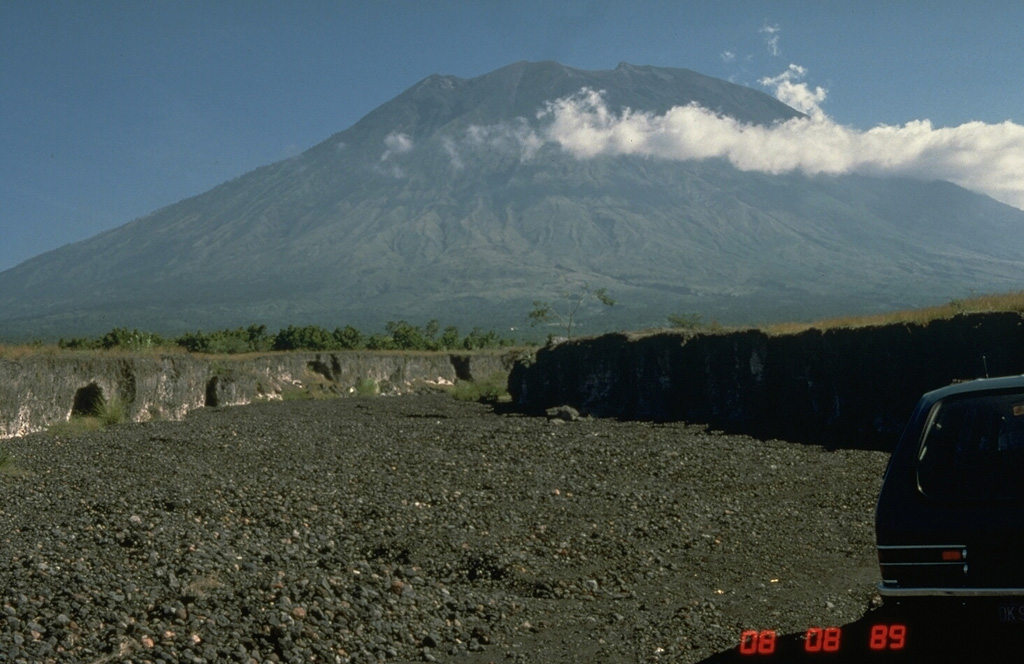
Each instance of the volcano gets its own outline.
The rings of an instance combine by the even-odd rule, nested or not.
[[[549,138],[557,101],[597,93],[610,111],[661,114],[678,107],[696,106],[745,126],[772,126],[802,115],[762,92],[685,70],[623,64],[611,71],[586,71],[551,62],[520,62],[475,78],[432,75],[366,115],[357,123],[293,158],[271,164],[97,236],[42,254],[0,274],[0,336],[40,338],[99,333],[119,325],[169,333],[263,323],[271,327],[310,324],[378,329],[393,319],[499,329],[524,327],[535,300],[554,302],[587,288],[604,288],[618,305],[580,310],[576,329],[581,333],[662,326],[669,314],[687,313],[728,324],[811,319],[940,303],[976,292],[1018,290],[1024,270],[1024,212],[946,182],[893,177],[780,175],[743,171],[720,159],[671,160],[625,153],[581,157]]]

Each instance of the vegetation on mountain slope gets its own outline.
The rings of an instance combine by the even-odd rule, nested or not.
[[[432,318],[425,326],[417,326],[404,320],[388,322],[385,333],[367,335],[350,325],[332,331],[316,325],[296,326],[290,325],[273,334],[269,333],[265,325],[258,324],[206,333],[200,330],[185,333],[174,338],[166,338],[156,333],[116,328],[99,337],[80,337],[58,340],[58,348],[70,350],[114,350],[140,351],[150,349],[180,347],[193,353],[224,354],[301,350],[310,351],[377,350],[437,351],[490,349],[515,345],[514,339],[501,336],[493,330],[486,331],[476,327],[463,337],[456,326],[447,326],[442,331],[437,320]]]

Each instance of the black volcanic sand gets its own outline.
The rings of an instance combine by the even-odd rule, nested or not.
[[[790,661],[735,655],[743,629],[777,629],[779,646],[796,647],[809,626],[845,626],[848,640],[872,605],[878,575],[873,546],[873,508],[888,455],[877,452],[838,450],[714,433],[700,426],[591,420],[555,424],[542,418],[497,414],[488,406],[432,395],[275,403],[196,411],[184,421],[129,424],[69,439],[37,434],[0,443],[15,455],[24,475],[0,475],[0,661],[25,662],[371,662],[375,661],[542,662],[696,662],[704,660]]]

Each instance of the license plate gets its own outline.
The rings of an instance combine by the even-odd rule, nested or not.
[[[997,608],[998,614],[998,622],[1006,624],[1024,624],[1024,601],[1017,603],[1007,603],[999,604]]]

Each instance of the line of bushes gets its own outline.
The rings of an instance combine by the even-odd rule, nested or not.
[[[269,333],[266,326],[254,324],[244,328],[227,329],[210,332],[187,332],[175,338],[165,338],[158,334],[117,327],[100,337],[60,339],[57,345],[63,349],[75,350],[116,349],[134,351],[177,346],[194,353],[229,354],[256,352],[297,350],[316,351],[355,350],[402,350],[425,351],[472,350],[507,347],[516,345],[515,339],[502,337],[492,330],[486,331],[476,327],[463,337],[455,326],[447,326],[442,330],[437,320],[431,320],[424,326],[418,326],[402,320],[388,322],[384,332],[367,335],[350,325],[332,331],[316,325],[286,327],[273,334]]]

